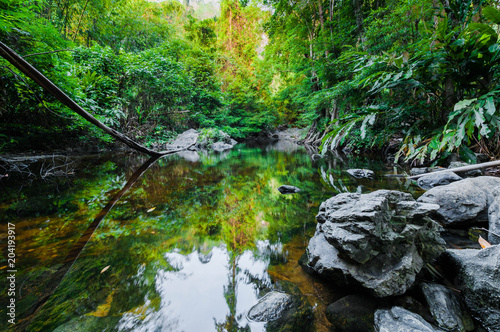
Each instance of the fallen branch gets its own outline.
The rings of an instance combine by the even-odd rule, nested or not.
[[[496,160],[498,161],[493,161],[479,164],[464,166],[450,169],[446,169],[433,172],[416,175],[410,176],[406,178],[409,179],[413,179],[421,177],[427,175],[439,172],[455,172],[455,173],[468,171],[472,170],[485,168],[489,167],[500,166],[500,160]]]
[[[63,49],[59,50],[56,50],[43,52],[30,54],[22,56],[25,58],[27,57],[40,55],[56,53],[61,52],[72,52],[75,50],[67,49]]]
[[[0,42],[0,56],[1,56],[51,94],[57,99],[65,105],[88,121],[101,129],[108,134],[132,148],[136,150],[147,154],[151,156],[159,156],[171,153],[171,151],[158,152],[150,149],[136,142],[127,136],[103,124],[79,105],[61,90],[57,86],[30,64],[6,45]]]

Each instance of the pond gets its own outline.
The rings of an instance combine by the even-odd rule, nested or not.
[[[386,173],[402,172],[367,158],[344,159],[332,154],[314,162],[305,148],[290,142],[280,141],[266,146],[238,145],[223,154],[186,152],[168,156],[149,164],[144,156],[132,154],[104,155],[45,159],[29,165],[30,173],[20,180],[14,174],[0,180],[0,213],[3,254],[0,268],[3,272],[15,270],[16,330],[45,331],[265,331],[265,324],[251,321],[247,316],[249,310],[268,289],[281,280],[293,283],[306,296],[314,311],[314,331],[327,331],[329,324],[323,314],[326,306],[342,296],[343,291],[303,271],[298,262],[315,230],[319,203],[340,192],[368,192],[378,189],[399,189],[419,196],[418,188],[398,177],[384,177]],[[371,181],[353,179],[344,171],[349,168],[369,168],[376,171],[377,178]],[[7,266],[7,224],[15,231],[15,265]],[[281,195],[276,188],[285,184],[301,187],[301,193]],[[2,298],[1,315],[6,316],[7,298]],[[3,277],[3,290],[9,287]]]

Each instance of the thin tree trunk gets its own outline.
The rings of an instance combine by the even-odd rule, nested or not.
[[[362,12],[363,0],[353,0],[354,11],[356,22],[358,36],[360,39],[360,41],[363,45],[364,39],[364,34],[363,17]]]
[[[2,42],[0,42],[0,55],[8,61],[14,66],[50,93],[65,105],[91,123],[100,128],[108,134],[132,148],[138,151],[154,156],[162,155],[171,153],[171,151],[159,152],[150,149],[136,142],[127,136],[122,134],[98,121],[95,117],[86,111],[68,96],[53,83],[35,68]]]
[[[320,23],[321,28],[321,32],[323,35],[324,31],[324,17],[323,13],[322,0],[318,0],[318,11]],[[328,57],[329,53],[327,44],[325,41],[323,42],[325,51],[325,56]]]
[[[73,41],[75,41],[77,35],[79,30],[82,19],[87,7],[89,0],[87,0],[84,6],[83,10],[81,14],[73,37]]]

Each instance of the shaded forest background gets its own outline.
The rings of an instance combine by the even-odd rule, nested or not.
[[[151,147],[160,147],[187,128],[219,128],[238,140],[280,126],[309,128],[304,142],[321,146],[323,150],[349,147],[352,151],[381,150],[397,143],[397,160],[437,163],[455,151],[467,162],[476,162],[476,153],[484,153],[492,157],[500,157],[500,103],[498,26],[500,17],[496,1],[466,0],[260,0],[222,0],[217,15],[202,20],[191,4],[172,0],[153,2],[142,0],[0,0],[0,40],[25,58],[87,110],[109,126]],[[0,154],[81,146],[110,147],[112,140],[79,118],[5,61],[0,58]]]

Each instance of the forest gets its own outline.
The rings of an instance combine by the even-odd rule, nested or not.
[[[202,15],[189,2],[132,0],[1,0],[0,5],[0,40],[36,67],[81,106],[107,125],[149,147],[161,146],[188,128],[219,128],[238,141],[266,130],[290,127],[309,128],[303,143],[321,146],[322,151],[347,148],[353,152],[382,151],[392,142],[397,144],[396,160],[419,163],[437,163],[456,151],[464,161],[475,162],[477,152],[493,157],[500,155],[499,78],[500,47],[497,40],[500,14],[495,1],[471,0],[361,0],[345,1],[323,0],[292,1],[276,0],[222,0],[219,11]],[[105,149],[114,145],[112,139],[79,117],[6,61],[0,58],[0,153],[60,149],[77,146],[90,146]]]
[[[13,331],[316,331],[402,331],[415,322],[418,331],[473,331],[498,331],[500,326],[498,263],[500,259],[500,184],[497,171],[480,171],[500,158],[500,3],[489,0],[0,0],[0,228],[2,288],[9,297],[0,297],[0,315]],[[141,146],[146,156],[127,149],[116,137],[121,136]],[[173,143],[191,135],[195,141],[178,147]],[[62,92],[57,93],[39,78],[42,74]],[[405,328],[385,328],[394,318]],[[460,164],[451,172],[426,173]],[[216,143],[231,145],[216,151]],[[259,310],[269,301],[271,310]]]

